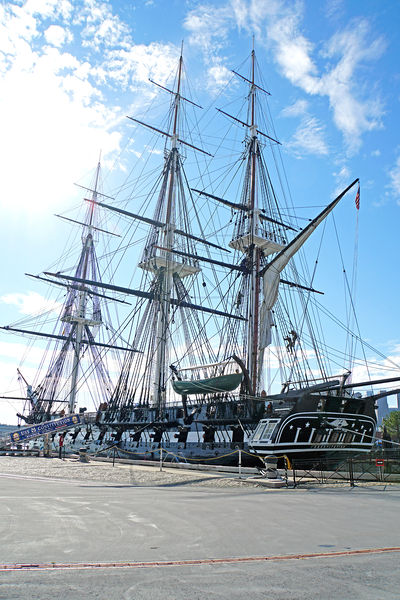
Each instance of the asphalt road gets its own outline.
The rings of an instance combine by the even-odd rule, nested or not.
[[[0,599],[8,599],[122,599],[126,600],[191,599],[311,600],[315,599],[374,600],[400,598],[399,551],[376,552],[376,549],[400,547],[399,524],[400,486],[306,490],[270,490],[250,488],[216,489],[179,486],[158,488],[0,476]],[[39,565],[26,570],[1,570],[14,563]],[[291,558],[303,554],[318,554],[310,558]],[[357,554],[356,550],[371,550],[371,553]],[[114,565],[121,562],[129,563],[124,567]],[[214,564],[211,559],[222,559]]]

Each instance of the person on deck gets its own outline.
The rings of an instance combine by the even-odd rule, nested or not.
[[[59,437],[59,459],[62,459],[62,451],[64,443],[64,433],[61,433]]]

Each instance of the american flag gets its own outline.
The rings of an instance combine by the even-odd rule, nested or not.
[[[356,209],[359,210],[360,208],[360,185],[358,185],[358,188],[355,200]]]

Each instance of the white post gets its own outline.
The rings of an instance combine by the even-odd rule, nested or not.
[[[163,450],[161,446],[160,448],[160,468],[159,466],[160,473],[162,470],[163,454]]]
[[[242,453],[241,448],[238,449],[239,455],[239,474],[239,479],[243,478],[242,477]]]
[[[50,434],[46,434],[44,437],[43,454],[44,457],[49,457],[51,453],[50,450],[50,444],[51,446],[50,438]]]

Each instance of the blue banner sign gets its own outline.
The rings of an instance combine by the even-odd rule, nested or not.
[[[71,415],[29,427],[19,429],[10,433],[11,440],[13,443],[17,443],[47,434],[56,432],[62,429],[82,423],[78,414]]]

